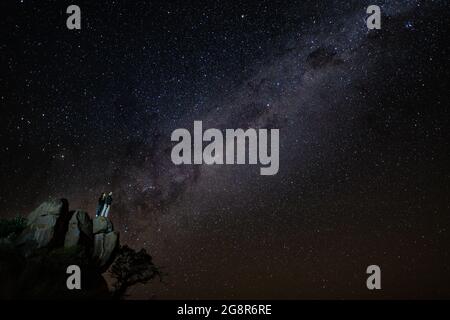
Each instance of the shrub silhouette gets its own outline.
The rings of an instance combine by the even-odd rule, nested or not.
[[[113,298],[119,299],[124,297],[128,288],[138,283],[144,284],[158,276],[161,282],[162,281],[163,273],[152,263],[152,257],[143,249],[137,252],[125,245],[120,248],[120,249],[110,271],[111,275],[116,281],[113,286]]]

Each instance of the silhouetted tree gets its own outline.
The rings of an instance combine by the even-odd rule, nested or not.
[[[113,298],[119,299],[124,297],[128,288],[138,283],[144,284],[158,276],[161,282],[163,274],[162,274],[158,267],[155,266],[152,261],[152,257],[143,249],[137,252],[125,245],[121,247],[113,264],[110,271],[112,276],[116,281],[112,292]]]

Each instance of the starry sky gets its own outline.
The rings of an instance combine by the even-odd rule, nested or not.
[[[0,3],[0,217],[24,216],[48,197],[67,197],[72,208],[81,208],[94,214],[99,193],[114,191],[111,218],[124,244],[147,250],[168,275],[165,284],[153,283],[133,288],[129,298],[211,298],[296,299],[327,298],[449,298],[450,191],[449,150],[448,47],[446,42],[448,1],[417,0],[283,1],[54,1],[10,0]],[[260,176],[259,165],[219,166],[195,165],[175,166],[170,159],[172,131],[178,128],[193,130],[193,120],[202,120],[204,128],[280,128],[280,170],[276,176]],[[381,266],[383,290],[375,292],[366,289],[366,267],[372,264]],[[382,7],[382,30],[367,30],[366,7],[372,3]],[[81,6],[82,30],[66,29],[66,7],[72,3]]]

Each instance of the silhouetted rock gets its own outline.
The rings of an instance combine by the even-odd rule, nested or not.
[[[109,219],[104,217],[96,217],[93,221],[86,212],[80,210],[70,211],[67,200],[62,199],[46,201],[28,215],[28,220],[21,218],[16,221],[3,223],[2,234],[0,238],[0,300],[21,298],[30,299],[97,299],[120,298],[129,286],[135,283],[147,281],[156,269],[148,258],[141,252],[135,257],[131,249],[121,251],[119,243],[119,233],[114,230],[113,225]],[[131,281],[121,278],[120,291],[109,292],[107,284],[102,275],[112,264],[115,260],[118,252],[122,252],[122,257],[116,266],[116,270],[128,270],[128,265],[132,266],[131,272],[126,273],[132,276]],[[68,290],[66,285],[67,275],[66,270],[69,265],[78,265],[82,271],[82,290]],[[124,261],[129,261],[131,256],[134,260],[132,264],[125,264]],[[146,259],[139,259],[135,258],[142,256]]]
[[[68,202],[64,198],[59,200],[52,200],[42,203],[39,207],[29,214],[27,221],[27,226],[21,233],[16,241],[17,245],[21,246],[24,252],[28,253],[35,249],[45,247],[58,246],[64,243],[65,233],[67,229],[67,224],[70,217],[68,210]]]
[[[110,230],[109,234],[101,233],[102,237],[101,248],[99,256],[93,256],[94,243],[93,222],[89,214],[81,210],[69,211],[68,200],[63,199],[46,201],[28,215],[26,228],[15,238],[11,240],[0,241],[0,281],[1,285],[0,298],[25,298],[36,299],[56,298],[60,299],[107,298],[111,296],[102,274],[110,265],[118,245],[118,233],[112,230],[112,223],[104,218],[105,231]],[[82,271],[82,290],[68,290],[66,286],[67,275],[66,270],[69,265],[78,265]]]
[[[108,233],[100,233],[95,235],[94,246],[93,257],[99,267],[104,268],[108,266],[113,258],[116,251],[119,245],[119,237],[118,233],[113,231]]]
[[[65,236],[65,240],[64,245],[67,248],[78,245],[83,245],[87,247],[91,247],[93,238],[93,223],[90,217],[86,212],[77,210],[73,212],[72,217],[69,222],[67,232]]]
[[[104,233],[108,233],[113,231],[114,230],[112,222],[107,218],[102,216],[94,218],[93,223],[93,234]]]

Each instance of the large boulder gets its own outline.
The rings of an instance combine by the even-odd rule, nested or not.
[[[96,217],[93,221],[94,247],[92,256],[96,264],[102,268],[107,268],[112,260],[114,259],[117,249],[119,245],[119,235],[117,231],[115,233],[112,222],[108,218],[104,217]]]
[[[67,200],[63,199],[51,200],[42,203],[39,207],[29,214],[27,221],[27,226],[19,236],[16,242],[19,246],[25,246],[32,250],[32,249],[50,246],[58,246],[64,244],[65,234],[67,227],[67,223],[69,219],[68,204]]]
[[[108,266],[113,259],[119,244],[119,236],[118,232],[113,231],[108,233],[101,233],[95,234],[94,243],[93,257],[94,259],[100,267],[104,267]]]
[[[0,239],[0,298],[57,298],[78,297],[82,298],[95,297],[109,297],[108,287],[102,275],[110,266],[116,257],[119,250],[119,233],[114,231],[111,221],[104,217],[97,217],[93,221],[86,212],[79,210],[69,211],[67,199],[45,201],[27,217],[26,226],[24,221],[17,230],[6,237]],[[83,271],[82,284],[83,290],[67,290],[66,283],[67,276],[66,269],[68,265],[78,265]]]
[[[100,216],[93,219],[93,234],[106,233],[112,232],[114,229],[112,223],[109,219],[105,217]]]
[[[72,212],[72,216],[69,222],[67,232],[66,231],[64,246],[67,248],[79,245],[84,245],[90,248],[93,240],[93,223],[89,215],[83,211],[77,210]]]

